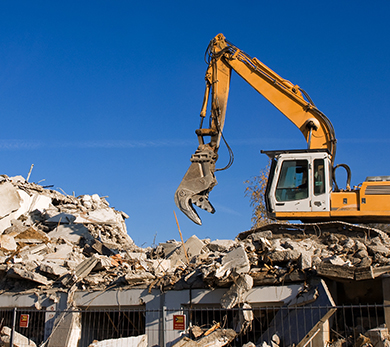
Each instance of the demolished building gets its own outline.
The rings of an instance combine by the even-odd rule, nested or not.
[[[379,305],[373,322],[370,306],[353,326],[359,326],[359,336],[374,340],[372,329],[376,328],[382,342],[388,338],[385,324],[390,324],[388,275],[390,271],[390,237],[382,230],[345,223],[289,224],[272,224],[238,234],[235,240],[202,240],[194,235],[184,242],[172,240],[147,248],[137,247],[127,233],[125,222],[126,214],[111,207],[105,198],[97,195],[69,196],[27,181],[22,176],[10,177],[3,175],[0,179],[0,282],[1,341],[9,341],[13,317],[20,326],[23,319],[35,319],[42,323],[41,330],[29,336],[27,327],[24,334],[36,345],[55,346],[71,346],[108,345],[113,336],[125,346],[200,346],[204,345],[259,346],[324,345],[333,341],[334,345],[344,338],[347,345],[351,333],[346,327],[349,323],[345,320],[342,332],[332,333],[332,326],[338,319],[338,306],[343,305]],[[113,329],[109,331],[99,324],[105,320]],[[125,320],[129,327],[126,331],[119,330]],[[139,336],[137,340],[129,338]]]

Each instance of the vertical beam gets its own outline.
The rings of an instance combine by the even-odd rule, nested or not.
[[[385,322],[387,327],[390,327],[390,276],[388,275],[382,275],[382,284],[383,298],[384,310]]]

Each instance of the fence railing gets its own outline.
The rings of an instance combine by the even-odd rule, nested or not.
[[[269,342],[276,334],[279,347],[313,345],[314,340],[322,339],[324,346],[333,346],[337,340],[341,346],[354,346],[357,340],[369,330],[385,325],[385,305],[348,305],[327,307],[323,306],[279,307],[253,307],[249,309],[237,308],[227,310],[216,307],[202,307],[194,305],[181,307],[177,309],[146,310],[145,307],[112,309],[108,310],[70,310],[64,311],[38,310],[18,308],[0,310],[1,340],[10,342],[22,347],[29,346],[64,347],[66,342],[73,338],[78,342],[73,346],[87,347],[94,341],[123,338],[145,334],[154,341],[153,345],[171,345],[170,336],[185,334],[194,340],[201,340],[205,332],[213,326],[219,329],[234,329],[237,333],[237,337],[226,346],[242,346],[249,341],[259,345],[262,341]],[[170,319],[174,316],[185,319],[174,325]],[[245,320],[245,313],[250,313],[251,321]],[[192,334],[195,326],[199,334]]]

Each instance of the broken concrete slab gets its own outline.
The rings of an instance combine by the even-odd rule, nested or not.
[[[390,337],[389,332],[387,327],[376,327],[378,328],[371,329],[367,331],[364,335],[368,337],[373,346],[378,347],[386,347],[390,346]]]
[[[120,217],[122,220],[122,215],[118,215],[113,209],[109,208],[100,208],[100,209],[89,211],[86,213],[79,213],[76,218],[75,223],[81,223],[104,224],[109,224],[113,225],[117,224],[121,222]]]
[[[222,308],[226,309],[230,309],[234,307],[238,304],[244,302],[245,297],[248,292],[253,286],[253,278],[247,274],[242,274],[238,278],[234,280],[234,284],[230,288],[221,298],[221,304]]]
[[[62,224],[57,226],[54,230],[48,233],[48,237],[55,239],[62,238],[75,244],[79,244],[81,238],[84,238],[90,242],[93,238],[88,229],[84,225],[78,224]]]
[[[187,337],[184,337],[174,344],[172,347],[192,347],[209,346],[213,346],[217,347],[224,346],[231,342],[237,336],[236,332],[232,329],[218,329],[196,341],[194,341]]]
[[[227,252],[231,250],[236,244],[237,243],[233,240],[220,240],[216,239],[218,240],[211,241],[207,246],[208,249],[212,251],[225,252]]]
[[[138,271],[136,272],[130,272],[125,275],[125,280],[126,280],[128,284],[132,285],[141,284],[148,284],[155,279],[154,275],[148,272],[144,271]]]
[[[205,246],[204,242],[199,239],[196,235],[192,235],[184,244],[184,249],[182,244],[176,251],[177,258],[184,262],[187,262],[187,256],[189,261],[191,258],[197,255],[201,254],[202,251]],[[169,258],[171,258],[175,255],[173,255]]]
[[[95,341],[91,343],[88,347],[115,347],[119,346],[124,347],[147,347],[148,345],[147,335],[145,334],[143,335],[128,337],[124,337],[116,339],[111,339],[99,341]]]
[[[36,344],[30,339],[15,331],[14,330],[14,334],[13,345],[15,347],[36,347]],[[10,346],[11,332],[12,332],[11,328],[5,326],[1,329],[0,333],[0,337],[1,345],[4,346]]]
[[[53,331],[52,333],[46,342],[45,346],[50,347],[56,347],[60,346],[67,347],[77,347],[79,341],[81,337],[81,313],[73,309],[61,313],[54,323]]]
[[[6,235],[2,234],[4,235],[0,235],[0,249],[3,249],[7,251],[16,251],[17,247],[17,244],[14,237],[10,235]]]
[[[2,181],[0,184],[0,197],[1,195],[0,204],[0,218],[3,218],[13,212],[19,209],[21,205],[21,198],[13,184],[7,181]]]
[[[62,212],[53,216],[46,220],[47,223],[64,224],[71,224],[75,222],[76,218],[73,214],[66,213]]]
[[[216,270],[215,275],[216,278],[223,278],[228,272],[228,275],[234,271],[238,274],[248,273],[250,269],[250,265],[248,257],[246,252],[244,246],[240,244],[239,246],[228,253],[222,258],[222,266]]]
[[[29,228],[19,233],[14,237],[16,241],[16,242],[37,244],[47,242],[50,240],[50,237],[45,233],[33,227],[29,227]]]
[[[15,265],[8,269],[7,273],[7,277],[12,278],[24,279],[28,280],[47,286],[51,285],[54,282],[43,276],[33,271],[29,271],[21,267]]]
[[[44,272],[50,275],[53,275],[59,277],[64,275],[68,273],[70,271],[69,270],[62,266],[55,263],[47,262],[42,262],[39,267],[40,271]]]

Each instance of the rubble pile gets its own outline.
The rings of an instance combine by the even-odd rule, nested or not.
[[[129,273],[132,258],[126,253],[139,249],[127,234],[125,223],[127,215],[110,207],[106,199],[95,194],[76,197],[62,194],[54,190],[46,189],[39,185],[28,182],[21,176],[11,178],[0,176],[0,271],[3,279],[0,285],[1,290],[19,290],[38,287],[43,289],[48,287],[67,288],[76,284],[81,287],[107,285]]]
[[[232,330],[215,325],[213,331],[205,332],[193,327],[192,335],[195,340],[186,337],[178,342],[177,346],[201,345],[200,341],[222,346],[250,328],[253,320],[253,312],[246,300],[247,293],[255,286],[274,285],[305,281],[315,277],[357,281],[375,278],[390,272],[390,237],[383,231],[368,227],[336,222],[305,224],[271,224],[239,234],[235,240],[202,240],[193,235],[184,242],[170,240],[153,247],[142,248],[135,245],[127,232],[125,222],[127,215],[110,207],[106,199],[97,195],[69,196],[27,181],[22,176],[10,177],[3,175],[0,180],[0,290],[21,292],[30,290],[35,292],[53,289],[71,292],[77,289],[90,291],[122,287],[158,288],[162,291],[195,288],[228,288],[220,302],[222,308],[240,307],[239,316]],[[278,336],[274,334],[268,345],[278,346]],[[8,339],[7,331],[3,329],[1,339]]]
[[[137,247],[127,233],[125,222],[127,215],[110,207],[105,198],[97,195],[69,196],[27,181],[20,176],[11,178],[0,176],[0,270],[3,280],[0,285],[2,290],[34,288],[71,288],[97,290],[111,285],[120,286],[141,286],[156,287],[162,290],[212,287],[230,287],[222,302],[224,308],[235,307],[246,292],[255,285],[272,285],[306,280],[312,276],[359,280],[374,278],[390,271],[390,237],[381,230],[344,223],[321,223],[309,225],[272,224],[239,234],[235,240],[201,240],[194,235],[184,243],[172,240],[160,244],[156,247],[143,248]]]

